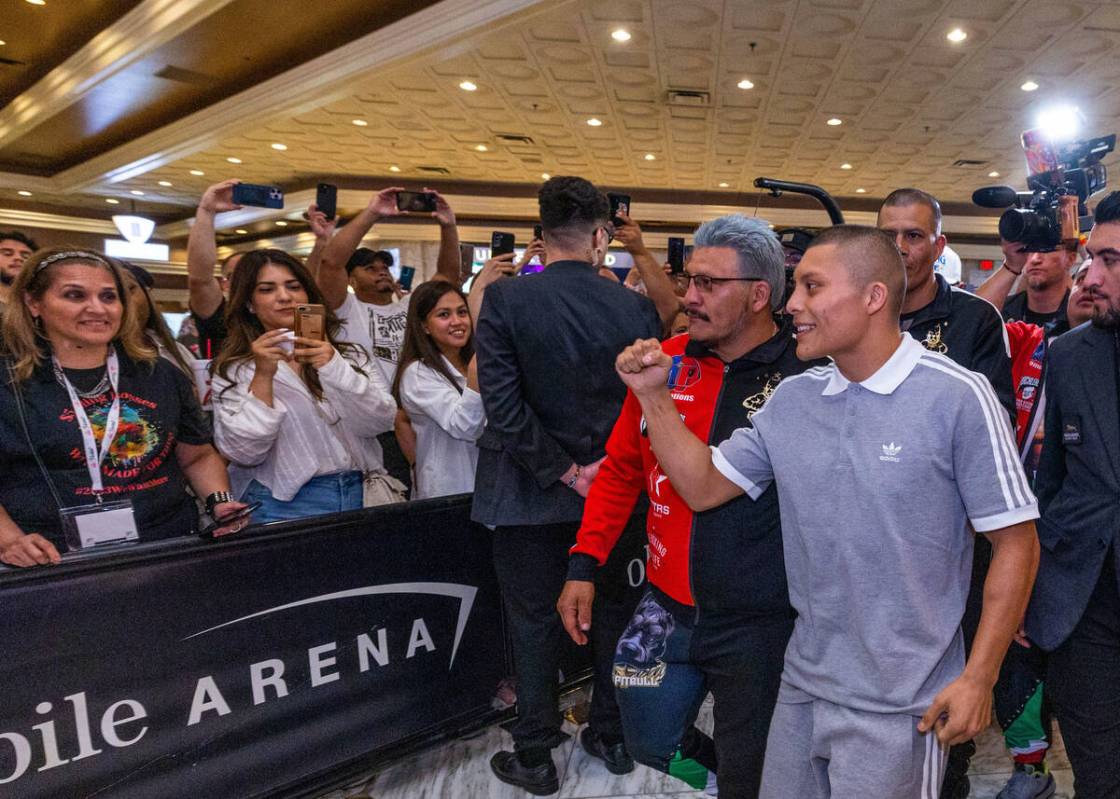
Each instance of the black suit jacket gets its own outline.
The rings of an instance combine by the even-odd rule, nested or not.
[[[1041,547],[1041,563],[1027,617],[1027,635],[1046,651],[1056,648],[1068,637],[1084,613],[1110,546],[1116,559],[1120,540],[1120,402],[1115,334],[1085,324],[1051,342],[1046,362],[1044,442],[1035,487],[1042,515],[1037,525]]]
[[[480,389],[487,416],[487,428],[481,440],[471,518],[487,525],[527,525],[580,521],[583,499],[557,481],[575,463],[588,464],[605,456],[605,444],[627,393],[613,366],[619,352],[638,338],[658,338],[661,326],[654,305],[645,297],[603,277],[587,262],[557,261],[538,274],[497,281],[487,287],[475,334]]]

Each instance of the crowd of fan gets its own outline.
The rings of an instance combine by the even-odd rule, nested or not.
[[[375,224],[398,215],[396,186],[374,193],[367,207],[339,228],[313,204],[307,214],[316,244],[305,259],[274,248],[239,252],[218,265],[214,217],[234,208],[232,179],[209,187],[200,201],[188,244],[189,317],[177,342],[152,299],[153,279],[144,269],[81,247],[39,248],[19,232],[0,233],[3,381],[0,405],[0,562],[21,568],[55,563],[82,542],[71,519],[96,512],[132,513],[140,541],[190,534],[208,523],[214,535],[236,533],[248,524],[297,519],[394,502],[474,492],[474,520],[491,528],[520,678],[517,750],[491,763],[500,778],[542,794],[553,787],[549,752],[558,734],[555,695],[558,596],[567,633],[584,643],[591,599],[581,594],[618,538],[602,518],[623,524],[642,490],[662,497],[655,460],[648,474],[637,460],[629,489],[603,494],[624,482],[622,443],[627,423],[646,436],[646,418],[616,371],[616,357],[637,339],[662,339],[676,359],[716,357],[730,382],[736,369],[759,369],[753,396],[733,398],[738,412],[726,431],[745,426],[782,379],[822,361],[793,358],[795,332],[784,304],[792,288],[777,238],[765,223],[736,215],[706,223],[697,234],[696,252],[729,251],[726,271],[695,255],[683,274],[673,274],[646,247],[639,224],[623,212],[612,222],[603,195],[583,179],[560,177],[543,184],[539,196],[543,233],[523,254],[492,257],[463,292],[455,214],[441,195],[431,216],[441,231],[435,277],[405,292],[392,276],[393,255],[360,246]],[[945,244],[938,201],[916,189],[900,189],[886,199],[877,226],[894,241],[906,268],[897,310],[904,333],[984,378],[1012,420],[1026,477],[1033,480],[1048,430],[1042,423],[1043,365],[1050,340],[1088,322],[1105,289],[1087,276],[1091,262],[1071,246],[1036,254],[1004,241],[1005,263],[975,294],[950,285],[932,269]],[[614,770],[633,768],[627,746],[642,761],[676,774],[685,760],[717,773],[723,796],[756,795],[761,775],[757,705],[733,712],[743,684],[720,696],[714,745],[686,719],[657,752],[639,743],[658,722],[645,715],[640,731],[620,722],[610,683],[615,644],[633,607],[612,627],[596,606],[603,633],[588,748]],[[1048,743],[1043,712],[1030,703],[1045,667],[1028,662],[995,705],[1021,773],[1033,789],[1049,778],[1042,763]],[[680,589],[650,566],[657,614],[697,605],[704,577]],[[977,535],[972,587],[962,622],[967,640],[978,629],[989,550]],[[295,336],[296,307],[307,303],[326,307],[323,338]],[[633,255],[633,273],[622,283],[602,266],[612,239]],[[968,752],[950,762],[944,788],[965,779]],[[1098,210],[1098,223],[1120,220],[1120,200],[1113,195]],[[792,620],[783,576],[778,608],[749,611]],[[547,265],[543,273],[514,278],[531,258]],[[781,625],[773,643],[779,662],[790,630]],[[1029,660],[1035,653],[1013,644],[1007,662]],[[710,415],[725,413],[713,394]],[[765,524],[777,529],[777,505]]]

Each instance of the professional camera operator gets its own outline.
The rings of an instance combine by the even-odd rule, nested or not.
[[[625,387],[612,367],[614,355],[637,338],[658,337],[662,324],[651,301],[597,274],[611,238],[608,199],[589,182],[579,177],[553,177],[540,188],[539,205],[548,261],[543,273],[496,281],[487,287],[477,328],[478,378],[489,426],[482,437],[471,518],[494,529],[494,563],[503,597],[518,677],[518,720],[512,728],[515,751],[495,753],[490,766],[500,780],[543,795],[559,790],[550,750],[561,741],[557,694],[558,670],[565,634],[554,606],[565,582],[569,548],[574,545],[588,488],[605,453],[605,445],[625,397]],[[580,741],[615,774],[630,772],[634,764],[625,748],[611,674],[614,646],[633,608],[618,602],[597,604],[593,653],[596,676],[589,727]],[[607,583],[600,587],[599,600],[613,588]]]
[[[1026,288],[1010,297],[1002,304],[996,304],[996,308],[1002,308],[1002,315],[1005,321],[1023,321],[1047,330],[1047,336],[1057,336],[1069,330],[1071,326],[1067,317],[1067,308],[1072,283],[1071,272],[1078,258],[1076,245],[1062,245],[1049,252],[1022,252],[1023,260],[1018,273],[1010,272],[1015,276],[1024,275]],[[1006,254],[1011,249],[1022,249],[1021,243],[1001,241],[1001,246]],[[1006,259],[1001,269],[1012,270]]]
[[[1091,261],[1082,285],[1094,302],[1092,321],[1057,339],[1051,345],[1047,362],[1045,437],[1035,487],[1042,514],[1037,527],[1042,549],[1038,576],[1026,619],[1026,633],[1033,643],[1050,653],[1047,684],[1074,772],[1078,799],[1113,799],[1120,794],[1120,724],[1120,668],[1120,588],[1117,581],[1120,532],[1120,296],[1120,192],[1113,192],[1099,203],[1087,246]]]

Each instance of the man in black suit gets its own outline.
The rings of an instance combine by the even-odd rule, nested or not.
[[[1117,582],[1120,528],[1120,192],[1114,192],[1099,203],[1087,248],[1092,259],[1082,287],[1094,300],[1092,320],[1051,342],[1046,362],[1044,442],[1035,487],[1042,513],[1037,527],[1042,548],[1039,570],[1026,620],[1026,633],[1034,644],[1051,653],[1046,686],[1057,715],[1075,778],[1078,799],[1114,799],[1120,795],[1120,624],[1120,589]]]
[[[543,184],[538,197],[547,258],[544,272],[493,283],[486,290],[476,332],[479,384],[487,416],[487,431],[480,443],[472,519],[494,529],[494,561],[508,621],[518,678],[518,719],[512,729],[516,751],[496,753],[490,764],[497,778],[543,796],[559,790],[550,750],[562,740],[557,702],[557,675],[565,635],[554,605],[565,583],[569,549],[575,542],[587,490],[605,454],[605,445],[627,392],[614,370],[616,354],[637,339],[660,336],[661,324],[650,300],[597,274],[612,236],[606,197],[587,181],[577,177],[555,177]],[[611,675],[614,646],[633,608],[604,607],[594,609],[597,627],[592,649],[596,674],[589,726],[581,736],[581,744],[615,773],[628,773],[634,764],[625,749]]]

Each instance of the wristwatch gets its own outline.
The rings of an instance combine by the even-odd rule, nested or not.
[[[581,467],[576,463],[576,470],[574,474],[565,484],[567,488],[572,489],[578,480],[581,471]]]
[[[215,505],[224,503],[233,502],[235,497],[228,491],[218,491],[212,493],[206,497],[204,502],[206,513],[212,517]]]

